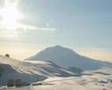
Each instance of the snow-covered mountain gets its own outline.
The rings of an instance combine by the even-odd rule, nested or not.
[[[7,81],[11,79],[15,80],[20,79],[24,81],[25,82],[31,83],[32,82],[36,82],[42,80],[43,80],[49,77],[60,76],[67,77],[65,76],[70,76],[71,74],[70,72],[66,70],[51,62],[37,61],[36,62],[32,61],[24,62],[10,58],[2,56],[0,56],[0,67],[3,68],[3,71],[0,77],[0,85],[6,84]]]
[[[28,58],[25,60],[32,60],[36,61],[38,60],[47,61],[51,61],[57,64],[58,65],[63,66],[61,67],[73,68],[75,67],[80,68],[84,70],[94,70],[99,69],[103,67],[107,67],[112,68],[112,63],[106,62],[101,61],[92,59],[84,56],[82,56],[78,54],[74,51],[71,49],[60,46],[53,46],[55,47],[50,47],[45,49],[42,51],[41,51],[35,55]]]
[[[59,46],[54,46],[56,47],[50,47],[31,57],[24,61],[21,61],[13,59],[8,57],[2,56],[0,56],[0,85],[6,85],[7,82],[11,79],[15,80],[20,79],[24,82],[31,83],[32,83],[31,87],[32,85],[33,90],[41,89],[42,90],[54,90],[52,89],[61,90],[68,90],[69,88],[72,90],[76,89],[79,90],[111,90],[112,88],[112,74],[111,70],[112,66],[112,63],[104,62],[91,59],[80,55],[74,52],[73,50]],[[81,76],[75,77],[74,74],[79,71],[82,71],[82,69],[86,71],[83,71]],[[29,86],[27,87],[22,87],[18,89],[17,87],[17,90],[28,90],[32,88]],[[13,88],[8,88],[8,90],[12,90],[12,89]],[[16,88],[13,89],[14,90],[16,90]],[[41,85],[38,84],[40,83]],[[23,89],[26,88],[28,89]]]

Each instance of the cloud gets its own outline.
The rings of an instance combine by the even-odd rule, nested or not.
[[[49,27],[45,26],[46,27],[41,27],[30,25],[26,25],[23,24],[19,25],[18,29],[31,30],[36,30],[49,31],[56,31],[56,28]]]
[[[56,28],[46,27],[48,26],[43,27],[39,27],[31,25],[19,24],[18,23],[17,25],[13,27],[11,26],[12,27],[8,26],[3,25],[2,27],[2,23],[1,21],[0,28],[0,37],[3,41],[4,39],[7,40],[11,40],[9,39],[13,40],[12,39],[14,40],[18,40],[20,37],[20,33],[24,33],[24,34],[28,32],[29,31],[33,32],[34,30],[34,33],[40,31],[48,32],[52,32],[56,31]]]
[[[49,26],[41,27],[31,25],[19,24],[15,25],[17,26],[11,27],[13,26],[9,27],[11,26],[6,26],[1,23],[3,22],[0,22],[0,29],[3,30],[11,30],[15,31],[12,29],[19,30],[26,30],[24,31],[29,30],[33,30],[46,31],[56,31],[56,28],[50,27],[51,26],[47,27]]]

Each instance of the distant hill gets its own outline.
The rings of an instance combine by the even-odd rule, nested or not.
[[[72,69],[75,67],[85,70],[95,70],[99,69],[103,67],[107,67],[112,68],[112,63],[105,62],[96,60],[83,56],[82,56],[78,54],[74,51],[71,49],[67,48],[57,45],[58,46],[50,47],[49,47],[41,51],[35,55],[28,58],[25,60],[30,60],[39,61],[37,60],[46,61],[51,61],[57,64],[58,65],[62,66],[63,67],[71,68],[72,66]]]

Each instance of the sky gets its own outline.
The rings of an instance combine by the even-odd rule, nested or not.
[[[12,57],[19,59],[23,59],[30,56],[47,47],[56,45],[60,45],[74,49],[77,52],[82,55],[97,59],[109,61],[112,61],[112,29],[112,4],[111,6],[112,0],[0,0],[0,50],[0,54],[3,54],[7,53],[11,54]]]

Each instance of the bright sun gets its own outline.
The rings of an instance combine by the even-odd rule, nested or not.
[[[9,29],[13,30],[11,29],[16,30],[17,26],[18,28],[19,22],[18,21],[22,19],[22,15],[17,9],[17,5],[16,7],[17,4],[13,2],[14,3],[7,1],[7,4],[6,2],[4,6],[0,11],[0,15],[2,19],[1,23],[3,28],[8,29]]]

